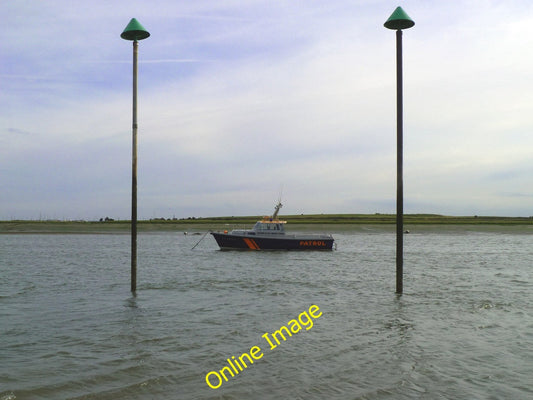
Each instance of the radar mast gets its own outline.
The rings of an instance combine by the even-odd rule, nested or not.
[[[281,198],[278,200],[278,204],[275,207],[275,211],[273,215],[272,216],[272,220],[278,219],[277,218],[278,214],[281,207],[282,207]]]

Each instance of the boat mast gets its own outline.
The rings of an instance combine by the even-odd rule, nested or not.
[[[272,216],[272,220],[275,220],[277,218],[279,211],[282,206],[281,200],[282,199],[278,200],[278,204],[275,207],[275,211],[273,215]]]

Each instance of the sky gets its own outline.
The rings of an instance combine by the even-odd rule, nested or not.
[[[284,206],[279,215],[334,213],[396,213],[396,34],[382,25],[399,5],[417,24],[403,33],[404,212],[461,215],[533,216],[533,203],[533,3],[529,0],[380,1],[366,0],[299,1],[233,0],[173,0],[88,2],[19,0],[0,2],[0,220],[25,219],[129,219],[131,213],[132,125],[132,44],[119,36],[133,16],[152,34],[139,43],[138,98],[138,219],[271,214],[280,195]]]

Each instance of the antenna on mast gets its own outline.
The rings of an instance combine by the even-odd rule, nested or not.
[[[272,220],[274,220],[277,218],[279,211],[282,206],[281,200],[282,196],[283,185],[281,185],[279,199],[278,197],[278,202],[276,206],[275,207],[275,211],[273,215],[272,216]]]

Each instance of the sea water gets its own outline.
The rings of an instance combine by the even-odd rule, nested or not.
[[[136,296],[130,293],[130,239],[127,234],[37,235],[0,235],[0,400],[29,399],[475,399],[533,399],[533,227],[410,227],[411,233],[404,237],[404,295],[395,295],[395,227],[359,226],[350,228],[331,227],[338,249],[330,252],[287,252],[219,251],[210,234],[193,249],[202,236],[173,233],[140,234],[138,240],[138,279]],[[232,362],[256,346],[262,356],[246,366]],[[319,308],[319,318],[308,316],[311,306]],[[284,333],[277,344],[271,336],[277,331]],[[272,348],[264,338],[265,333],[276,347]],[[294,328],[290,336],[281,327]],[[211,387],[205,378],[211,371]]]

